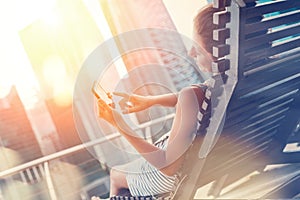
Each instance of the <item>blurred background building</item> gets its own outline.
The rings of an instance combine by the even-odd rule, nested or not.
[[[95,114],[88,109],[85,99],[87,95],[91,95],[90,91],[83,91],[82,95],[72,98],[76,78],[84,62],[97,47],[107,40],[122,33],[143,28],[157,28],[177,31],[188,38],[192,36],[192,21],[194,14],[206,1],[192,0],[187,4],[177,0],[66,0],[31,0],[25,1],[16,0],[0,3],[0,20],[4,28],[1,32],[0,63],[0,194],[0,200],[21,199],[88,199],[94,195],[107,196],[109,187],[108,170],[110,166],[126,162],[128,158],[122,154],[113,159],[113,150],[103,144],[99,145],[89,145],[96,140],[100,140],[106,135],[114,134],[114,130],[104,124],[102,130],[93,119]],[[104,87],[112,92],[117,86],[128,92],[147,95],[178,91],[185,86],[203,81],[206,75],[201,75],[193,66],[193,61],[188,58],[180,59],[178,55],[162,51],[141,49],[141,50],[124,54],[108,68],[107,76],[98,79]],[[174,110],[157,107],[152,110],[138,113],[129,117],[138,125],[172,114]],[[172,117],[137,131],[146,138],[154,141],[170,129]],[[148,37],[154,44],[168,41],[169,48],[174,49],[181,54],[187,55],[187,48],[179,38],[158,34],[153,34]],[[126,42],[116,41],[114,51],[121,51],[127,46]],[[131,148],[120,137],[113,141],[126,150]],[[158,74],[146,66],[150,64],[154,66],[165,66]],[[146,81],[154,81],[162,84],[143,85]],[[79,116],[74,120],[73,109]]]

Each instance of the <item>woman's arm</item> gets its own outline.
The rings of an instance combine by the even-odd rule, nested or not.
[[[165,94],[161,95],[151,96],[149,97],[151,104],[151,105],[155,105],[157,104],[162,106],[171,107],[175,107],[177,103],[178,97],[177,99],[177,94],[175,93],[168,93],[170,94]]]
[[[160,105],[168,107],[174,107],[177,103],[177,94],[175,93],[163,94],[164,95],[149,96],[135,95],[137,94],[130,95],[126,93],[117,92],[113,92],[114,95],[122,97],[122,99],[118,102],[120,106],[123,111],[123,113],[129,113],[138,112],[146,109],[154,105]]]
[[[177,160],[184,154],[191,144],[194,138],[197,127],[197,116],[199,109],[198,98],[193,88],[186,88],[181,91],[178,97],[177,107],[175,116],[171,130],[170,137],[167,148],[165,151],[149,143],[143,139],[137,136],[137,135],[127,124],[119,113],[115,110],[113,110],[103,102],[99,101],[99,115],[106,120],[116,127],[118,130],[148,162],[164,173],[170,175],[173,173],[168,170],[172,168],[172,164]]]

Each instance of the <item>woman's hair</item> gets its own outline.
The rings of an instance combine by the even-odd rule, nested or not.
[[[210,53],[212,54],[212,51],[213,47],[217,42],[213,40],[213,30],[218,28],[218,25],[215,25],[213,22],[213,14],[216,12],[221,11],[221,9],[213,8],[213,6],[212,4],[208,4],[199,10],[198,14],[195,16],[194,21],[194,26],[195,30],[201,38],[204,45],[205,50]]]

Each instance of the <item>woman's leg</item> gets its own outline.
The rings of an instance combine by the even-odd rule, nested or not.
[[[124,188],[128,188],[128,186],[126,178],[126,174],[123,172],[119,170],[114,167],[110,170],[110,196],[112,196],[117,195],[120,189]]]
[[[136,166],[140,165],[141,161],[141,159],[137,159],[130,162],[126,163],[122,165],[118,165],[111,168],[110,173],[110,197],[111,197],[118,194],[120,190],[121,189],[128,189],[128,186],[126,176],[127,173],[137,172]],[[98,197],[92,197],[92,199],[90,200],[100,200],[100,198]]]

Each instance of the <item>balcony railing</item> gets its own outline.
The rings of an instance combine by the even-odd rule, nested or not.
[[[24,199],[46,199],[57,200],[61,199],[61,195],[58,189],[61,186],[57,186],[58,181],[53,173],[53,170],[50,170],[50,162],[58,162],[65,158],[69,156],[73,156],[91,147],[107,142],[107,140],[113,140],[122,136],[118,133],[114,133],[98,139],[74,146],[70,148],[33,160],[8,169],[0,172],[0,200],[4,199],[5,194],[10,190],[10,196],[12,199],[21,197]],[[137,130],[142,130],[146,133],[150,131],[151,126],[165,121],[170,120],[174,117],[174,114],[170,114],[163,117],[158,118],[148,122],[141,124],[134,129]],[[16,194],[23,192],[18,189],[20,184],[23,185],[33,185],[39,182],[44,182],[40,185],[43,185],[45,191],[40,190],[36,192],[37,189],[29,189],[36,191],[34,192],[28,191],[32,194],[23,196],[23,194]],[[74,187],[74,191],[69,191],[75,193],[73,194],[66,195],[62,198],[66,199],[70,199],[74,200],[74,195],[76,199],[85,199],[89,198],[89,195],[81,195]],[[80,190],[83,189],[87,193],[91,183],[86,183],[81,186]],[[63,173],[69,173],[68,169],[63,168],[59,170],[66,171]],[[70,178],[70,182],[66,181],[72,186],[72,181]],[[12,184],[13,189],[10,188],[10,184]],[[72,178],[75,178],[75,175],[71,175]],[[85,162],[91,162],[89,159]],[[107,182],[106,178],[102,179]],[[21,177],[16,179],[16,176]],[[65,180],[60,177],[59,179]],[[63,166],[69,166],[68,164]],[[67,183],[62,185],[68,185]],[[38,193],[44,193],[43,195]],[[81,178],[77,178],[77,180]]]

